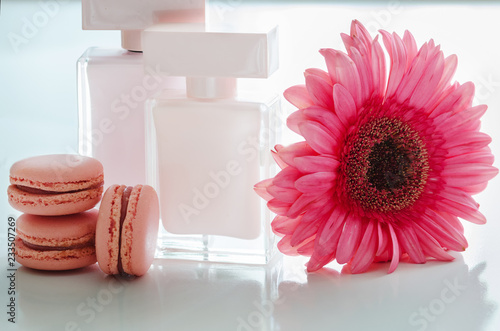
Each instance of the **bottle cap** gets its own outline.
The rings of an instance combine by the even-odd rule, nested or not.
[[[153,24],[162,23],[193,23],[205,21],[205,0],[144,0],[140,1],[134,0],[82,0],[82,8],[83,30],[122,30],[122,47],[129,50],[138,51],[142,51],[141,39],[142,31]]]
[[[265,32],[226,32],[214,30],[206,31],[203,24],[156,24],[144,30],[143,35],[144,64],[170,76],[199,77],[263,78],[268,78],[278,67],[278,39],[277,26]]]

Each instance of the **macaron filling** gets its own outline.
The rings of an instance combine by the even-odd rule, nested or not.
[[[125,275],[129,275],[124,271],[121,257],[122,235],[123,224],[126,217],[128,205],[129,203],[129,199],[132,192],[133,188],[132,186],[129,186],[124,189],[121,199],[120,223],[119,234],[120,232],[119,238],[118,261],[118,265],[117,267],[120,274]]]
[[[58,194],[73,193],[83,191],[89,189],[94,189],[99,187],[103,185],[97,185],[80,190],[62,191],[52,191],[35,188],[21,185],[15,185],[18,189],[24,192],[32,194]]]
[[[39,251],[63,251],[68,250],[79,249],[87,247],[90,247],[94,245],[93,241],[64,247],[62,246],[46,246],[33,244],[21,239],[24,245],[28,248]]]

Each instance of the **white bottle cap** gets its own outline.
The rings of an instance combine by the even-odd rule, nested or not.
[[[122,30],[122,47],[129,50],[138,51],[142,51],[141,39],[142,31],[153,24],[162,23],[192,23],[205,21],[205,0],[144,0],[140,1],[134,0],[82,0],[82,8],[83,30]]]
[[[263,33],[241,33],[204,31],[203,25],[175,24],[157,24],[144,30],[143,37],[144,64],[170,76],[199,77],[264,78],[269,77],[278,67],[278,52],[277,27]]]

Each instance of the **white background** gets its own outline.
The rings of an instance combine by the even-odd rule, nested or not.
[[[465,224],[469,248],[451,263],[430,262],[424,265],[402,263],[392,275],[386,275],[387,264],[376,265],[365,275],[342,274],[342,267],[334,263],[318,273],[306,275],[303,265],[306,260],[301,258],[283,258],[266,268],[156,260],[148,275],[130,282],[119,282],[102,274],[96,266],[78,271],[58,273],[43,273],[21,268],[16,272],[16,317],[18,328],[24,330],[63,330],[74,325],[83,330],[134,330],[140,328],[156,330],[396,330],[500,330],[500,266],[498,237],[500,233],[500,177],[491,181],[486,191],[476,197],[489,222],[484,226]],[[280,24],[280,70],[269,83],[280,95],[285,88],[303,82],[302,72],[309,67],[325,68],[318,50],[325,47],[342,48],[340,32],[348,33],[351,19],[359,19],[373,32],[381,28],[402,34],[406,28],[413,33],[419,45],[431,38],[441,45],[446,55],[458,54],[459,68],[454,78],[461,83],[470,80],[476,84],[477,103],[487,103],[490,109],[483,118],[483,130],[493,136],[492,151],[500,156],[500,51],[498,34],[500,30],[500,6],[495,2],[432,3],[428,2],[373,2],[351,3],[339,1],[315,3],[279,1],[271,5],[255,5],[248,1],[228,0],[210,3],[210,19],[217,22],[271,24]],[[54,153],[76,153],[77,147],[76,59],[90,46],[119,47],[119,32],[81,31],[81,9],[77,1],[23,1],[1,1],[0,27],[0,191],[6,192],[9,166],[15,161],[32,155]],[[8,282],[6,233],[8,217],[19,215],[7,203],[6,193],[0,201],[0,308],[0,329],[7,325]],[[38,23],[37,29],[26,35],[26,21]],[[48,15],[42,4],[52,2],[52,12]],[[298,138],[286,133],[283,144]],[[243,82],[242,87],[254,87],[254,82]],[[285,110],[288,114],[293,108],[285,103]]]

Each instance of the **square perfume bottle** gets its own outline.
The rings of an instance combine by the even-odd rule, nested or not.
[[[146,179],[145,126],[144,104],[147,99],[162,90],[185,89],[185,78],[161,75],[155,67],[148,67],[144,70],[142,47],[142,30],[156,23],[205,22],[205,0],[182,1],[178,0],[82,0],[83,30],[121,30],[122,49],[89,48],[78,60],[79,147],[80,154],[94,157],[100,161],[106,170],[106,182],[130,185],[145,183]]]
[[[276,142],[278,131],[276,120],[280,102],[277,96],[249,99],[245,99],[236,87],[237,78],[266,78],[278,68],[277,41],[277,28],[265,33],[235,33],[199,31],[195,28],[176,28],[160,24],[144,30],[144,61],[146,66],[152,66],[169,75],[186,77],[186,94],[174,95],[166,91],[149,100],[147,104],[148,146],[148,182],[156,188],[160,199],[161,218],[164,229],[160,233],[157,257],[168,257],[206,261],[264,264],[270,261],[275,251],[275,242],[270,226],[270,213],[254,191],[253,186],[262,179],[271,176],[273,171],[270,151]],[[173,46],[170,50],[165,49],[165,45]]]

